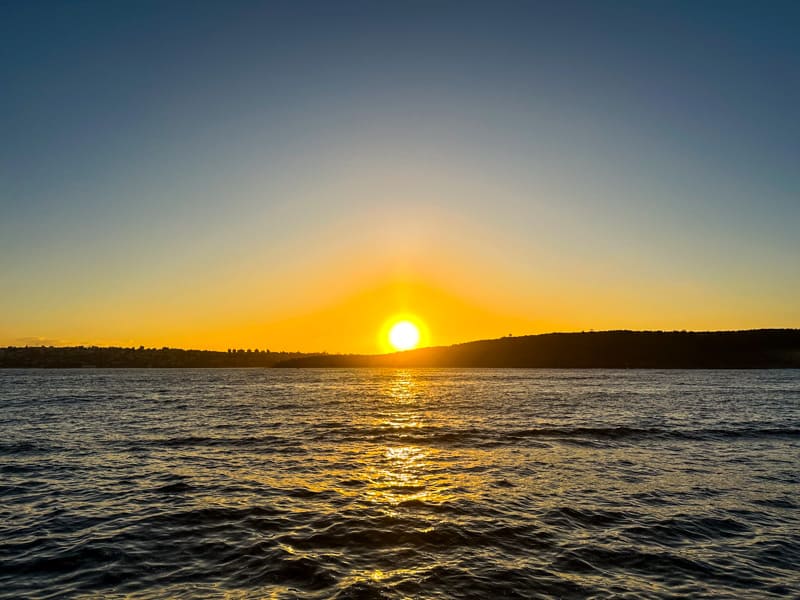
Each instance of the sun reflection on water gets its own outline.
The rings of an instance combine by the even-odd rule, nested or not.
[[[365,494],[372,502],[393,505],[412,500],[425,501],[434,499],[434,494],[431,487],[432,479],[428,472],[430,452],[414,446],[403,446],[386,448],[381,464],[369,467],[366,474],[369,484]]]
[[[451,482],[446,472],[441,470],[439,456],[441,450],[417,443],[422,431],[436,426],[431,420],[427,412],[426,381],[408,370],[398,370],[379,392],[380,403],[379,412],[371,419],[371,425],[381,431],[386,431],[390,438],[370,449],[362,475],[367,484],[363,492],[366,499],[372,503],[392,507],[404,504],[441,504],[453,496],[448,492]]]

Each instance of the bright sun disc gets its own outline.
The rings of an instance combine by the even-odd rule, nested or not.
[[[409,321],[400,321],[391,327],[389,334],[389,343],[397,350],[408,350],[417,346],[420,340],[420,332],[417,326]]]

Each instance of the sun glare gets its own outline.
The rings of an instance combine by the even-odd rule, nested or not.
[[[391,328],[389,332],[389,341],[392,347],[398,351],[413,349],[419,344],[420,338],[420,332],[417,326],[409,321],[406,320],[395,323]]]

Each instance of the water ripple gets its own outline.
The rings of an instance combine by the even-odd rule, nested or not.
[[[798,498],[800,446],[800,374],[794,371],[688,372],[624,371],[424,370],[300,370],[4,371],[0,375],[0,598],[128,597],[377,598],[571,598],[800,597],[800,506]]]

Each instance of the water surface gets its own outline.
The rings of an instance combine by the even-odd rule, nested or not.
[[[0,598],[120,597],[387,598],[779,597],[800,595],[800,371],[406,370],[122,370],[0,371]]]

